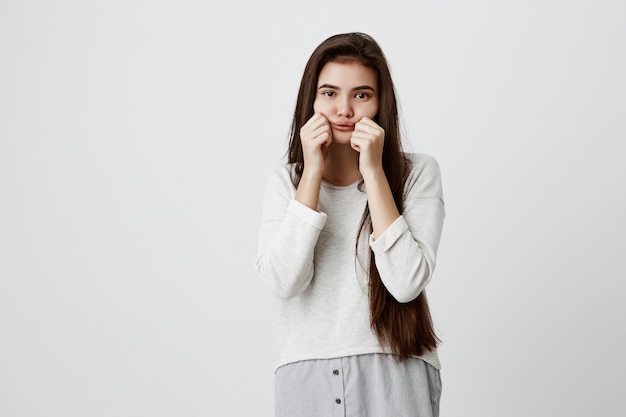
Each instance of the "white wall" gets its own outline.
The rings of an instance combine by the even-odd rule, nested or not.
[[[389,1],[248,2],[213,1],[0,1],[0,416],[272,416],[275,302],[253,273],[261,187],[269,170],[283,157],[298,84],[306,59],[318,43],[332,34],[356,30],[371,33],[386,51],[398,89],[411,150],[435,155],[442,168],[447,214],[438,267],[428,293],[443,343],[440,351],[443,381],[442,416],[623,416],[626,412],[622,399],[625,362],[624,248],[626,104],[626,4],[621,1]]]

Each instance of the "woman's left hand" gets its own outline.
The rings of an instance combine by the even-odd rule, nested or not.
[[[364,117],[356,124],[351,139],[351,147],[355,150],[359,152],[359,170],[364,179],[383,171],[382,162],[382,158],[385,134],[385,130],[372,120],[366,117]]]

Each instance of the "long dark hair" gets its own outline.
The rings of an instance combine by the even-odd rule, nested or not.
[[[402,150],[397,103],[395,89],[385,55],[375,40],[365,33],[347,33],[332,36],[321,43],[313,52],[307,63],[302,77],[290,132],[289,148],[287,152],[288,162],[294,164],[292,182],[297,188],[304,169],[304,160],[300,137],[300,129],[314,114],[313,108],[319,75],[324,65],[330,62],[357,62],[376,71],[378,76],[379,102],[379,112],[374,120],[385,130],[385,137],[383,153],[383,167],[399,212],[402,213],[405,183],[409,174],[410,166]],[[412,356],[418,356],[436,347],[439,340],[435,333],[425,294],[421,294],[415,299],[407,303],[400,303],[389,293],[382,282],[374,260],[374,254],[370,249],[369,276],[369,299],[371,315],[371,325],[381,345],[388,348],[400,361]],[[362,218],[356,246],[358,251],[359,236],[367,231],[371,232],[371,223],[369,219],[369,209],[367,205]]]

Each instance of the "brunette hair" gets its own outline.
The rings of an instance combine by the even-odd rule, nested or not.
[[[410,166],[402,150],[397,103],[395,89],[385,55],[375,40],[367,34],[355,32],[331,36],[320,44],[313,52],[305,67],[300,86],[290,132],[289,148],[287,152],[288,162],[294,165],[292,181],[297,188],[304,169],[304,160],[300,136],[300,128],[315,114],[313,109],[319,75],[324,65],[330,62],[357,62],[377,72],[379,96],[379,110],[375,120],[385,131],[385,138],[383,152],[383,167],[399,212],[402,213],[405,183],[409,174]],[[436,347],[439,340],[435,333],[427,301],[424,292],[408,303],[400,303],[389,293],[382,282],[374,260],[374,255],[370,248],[369,277],[369,301],[371,314],[370,323],[382,347],[386,347],[401,360],[420,355]],[[368,230],[371,234],[371,224],[367,205],[362,217],[359,235],[357,239],[357,254],[360,235]]]

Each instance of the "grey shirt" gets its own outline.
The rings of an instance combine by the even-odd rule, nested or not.
[[[277,344],[278,348],[277,368],[285,364],[308,359],[323,359],[371,353],[390,353],[381,347],[369,324],[370,315],[368,298],[367,273],[369,269],[369,247],[374,251],[376,264],[385,287],[399,302],[407,302],[417,297],[424,289],[432,277],[445,214],[439,167],[435,159],[425,154],[408,154],[412,169],[406,184],[403,214],[376,240],[361,233],[358,256],[355,251],[360,222],[367,200],[366,192],[358,188],[358,183],[342,187],[322,182],[317,212],[294,200],[295,190],[290,178],[292,165],[279,166],[268,178],[264,191],[256,268],[258,274],[278,300]],[[436,368],[440,367],[437,353],[435,349],[420,357]]]

